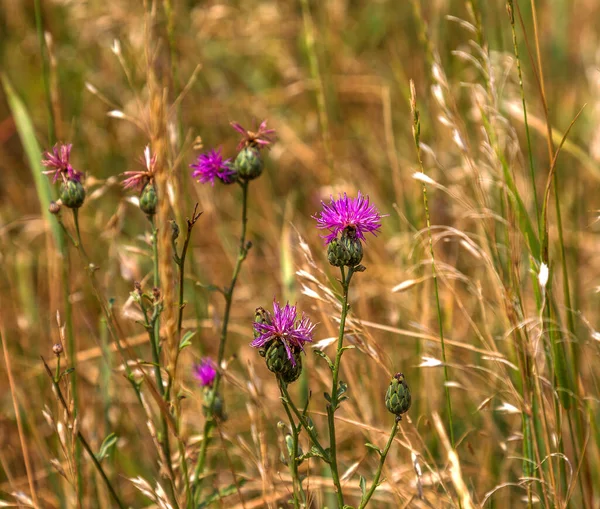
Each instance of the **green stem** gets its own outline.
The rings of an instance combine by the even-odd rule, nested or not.
[[[448,416],[448,423],[452,448],[455,448],[452,407],[448,384],[449,380],[446,353],[442,315],[439,295],[439,291],[433,246],[430,217],[428,205],[427,190],[424,181],[422,185],[424,207],[429,240],[429,247],[432,265],[432,275],[434,286],[439,331],[441,347],[442,359],[444,367],[444,372],[446,404]],[[420,121],[419,112],[416,106],[416,98],[414,94],[411,98],[411,106],[413,117],[413,134],[418,161],[421,172],[425,175],[425,169],[422,161],[420,145],[419,141],[420,137]],[[411,82],[411,94],[415,93]]]
[[[371,486],[368,492],[364,496],[358,509],[362,509],[366,507],[370,499],[374,493],[379,484],[379,480],[381,476],[382,469],[386,459],[387,455],[392,444],[398,429],[398,425],[400,421],[400,417],[397,417],[394,422],[388,441],[385,447],[380,456],[380,461],[374,478]]]
[[[165,392],[160,365],[160,315],[161,311],[159,303],[154,303],[154,310],[151,318],[149,331],[154,365],[155,380],[160,395],[165,399]],[[166,417],[161,411],[161,424],[162,432],[159,441],[162,447],[168,470],[170,474],[172,497],[175,501],[174,472],[171,459],[169,435],[169,431]],[[160,287],[158,251],[158,231],[156,228],[153,216],[148,216],[152,229],[153,272],[153,282],[155,289]]]
[[[281,389],[286,400],[289,406],[298,419],[300,424],[307,432],[313,444],[326,463],[330,463],[329,453],[325,449],[320,443],[316,434],[315,428],[308,423],[305,417],[297,408],[290,396],[286,385],[282,385]]]
[[[47,48],[45,42],[42,14],[41,0],[35,0],[34,4],[36,27],[40,49],[42,64],[42,74],[44,90],[48,109],[48,132],[50,145],[53,145],[56,141],[55,122],[54,113],[52,105],[52,101],[50,85],[50,68],[48,60]]]
[[[72,304],[70,298],[71,262],[68,248],[65,248],[64,254],[65,258],[62,272],[66,335],[67,343],[66,347],[70,366],[73,370],[70,376],[70,382],[73,401],[73,410],[75,419],[79,413],[79,398],[77,378],[77,352],[74,331]],[[82,455],[81,445],[77,442],[75,445],[75,461],[77,473],[77,494],[80,503],[83,489],[83,478]],[[62,222],[61,225],[65,231],[67,231]]]
[[[331,396],[331,402],[327,408],[330,444],[330,462],[332,476],[336,489],[336,495],[340,509],[344,506],[344,502],[337,461],[337,448],[335,426],[335,419],[334,415],[339,403],[338,392],[339,374],[341,359],[344,350],[343,344],[345,324],[348,310],[348,294],[350,281],[354,273],[353,268],[349,268],[347,278],[345,274],[344,267],[340,267],[343,292],[343,299],[335,362],[334,363]]]
[[[242,191],[242,223],[238,256],[229,287],[224,291],[225,303],[225,307],[220,338],[217,365],[220,369],[224,356],[228,331],[228,327],[234,291],[243,262],[246,258],[250,247],[246,242],[247,219],[248,191],[249,184],[246,180],[241,183]],[[195,488],[195,498],[199,497],[201,485],[199,477],[203,474],[205,466],[210,433],[215,424],[214,411],[215,402],[222,376],[221,370],[217,368],[217,371],[212,390],[208,401],[206,419],[203,432],[203,439],[199,456],[194,472],[193,481]]]
[[[289,408],[289,401],[286,399],[284,391],[282,387],[285,383],[280,376],[277,376],[282,398],[283,405],[289,420],[292,431],[292,450],[289,455],[290,465],[290,473],[292,478],[294,497],[293,497],[295,509],[300,509],[299,492],[304,500],[304,494],[302,490],[301,483],[298,472],[298,441],[299,433],[301,429],[301,425],[296,426],[294,419]]]
[[[126,506],[123,504],[111,483],[102,466],[96,457],[87,441],[79,429],[77,432],[77,437],[79,441],[88,453],[100,475],[103,479],[108,490],[120,509],[126,509]],[[56,393],[68,417],[73,419],[76,417],[70,413],[68,405],[63,395],[57,380],[55,380],[50,369],[42,357],[45,367],[54,387]]]

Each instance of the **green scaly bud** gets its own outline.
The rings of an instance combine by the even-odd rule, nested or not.
[[[237,156],[234,164],[238,177],[243,180],[252,180],[258,177],[262,174],[264,164],[258,149],[251,146],[249,146],[242,149]]]
[[[402,373],[396,373],[392,379],[386,393],[385,402],[387,409],[394,414],[400,419],[402,414],[406,413],[409,409],[411,405],[411,393],[409,388]]]
[[[274,373],[280,375],[283,381],[288,384],[293,382],[298,379],[302,370],[302,360],[299,351],[293,351],[293,355],[295,362],[294,366],[288,356],[287,351],[283,342],[276,340],[271,342],[266,351],[266,363],[269,370]]]
[[[86,194],[84,187],[78,180],[69,179],[61,184],[60,191],[60,198],[62,202],[66,207],[74,209],[80,208],[84,202]]]
[[[340,238],[332,240],[329,244],[327,254],[329,263],[336,267],[343,267],[341,266],[353,267],[357,266],[361,261],[363,256],[363,248],[360,239],[356,238],[353,230],[348,229],[345,230]]]
[[[153,183],[149,181],[143,189],[140,195],[139,202],[140,209],[149,216],[155,215],[158,202],[156,191]]]
[[[216,392],[215,399],[213,409],[213,416],[222,421],[227,420],[227,416],[224,410],[224,403],[220,393]],[[204,404],[203,405],[203,414],[207,416],[209,409],[209,403],[212,397],[213,388],[209,386],[204,388],[203,395]]]

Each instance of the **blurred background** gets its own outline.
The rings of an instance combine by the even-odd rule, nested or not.
[[[216,499],[213,506],[286,508],[291,488],[287,468],[279,459],[286,446],[276,422],[285,418],[274,379],[250,344],[255,307],[289,299],[318,323],[315,340],[337,336],[337,281],[312,217],[331,194],[363,192],[385,216],[381,234],[365,243],[366,272],[356,275],[351,292],[351,322],[342,376],[350,385],[350,401],[340,410],[338,432],[345,487],[359,499],[358,474],[372,475],[377,461],[364,443],[385,444],[393,419],[382,402],[391,374],[402,370],[413,392],[413,405],[391,450],[372,507],[598,507],[600,503],[598,404],[599,281],[597,203],[600,163],[600,3],[596,1],[409,0],[150,1],[0,0],[0,322],[4,354],[0,376],[0,499],[25,507],[30,493],[22,445],[26,441],[40,508],[77,507],[69,462],[45,413],[58,423],[63,417],[40,357],[53,364],[52,347],[71,307],[80,396],[78,425],[96,451],[111,432],[120,438],[104,464],[130,507],[163,507],[136,489],[130,478],[162,482],[144,413],[131,390],[82,261],[75,250],[56,246],[38,178],[41,166],[31,158],[59,142],[73,143],[71,163],[86,175],[87,200],[79,213],[83,243],[97,269],[95,277],[137,359],[150,359],[147,337],[129,295],[136,280],[151,288],[150,225],[128,192],[121,189],[119,173],[140,169],[152,119],[148,90],[149,68],[161,78],[169,106],[168,135],[172,214],[182,228],[197,202],[203,213],[193,233],[185,297],[184,328],[197,332],[181,358],[183,430],[193,460],[202,428],[202,394],[191,374],[194,361],[216,354],[224,300],[207,285],[227,285],[237,254],[241,195],[237,186],[203,185],[192,180],[189,166],[200,152],[218,146],[231,158],[240,137],[228,124],[234,120],[249,128],[266,118],[279,140],[266,155],[266,172],[250,186],[248,237],[254,244],[238,281],[226,355],[224,393],[229,418],[211,449],[210,481],[216,491],[243,478],[243,487]],[[304,378],[292,390],[300,402],[310,394],[313,419],[325,434],[322,393],[327,384],[327,366],[308,351]],[[440,335],[422,185],[426,181],[452,404],[456,462],[447,447],[448,424]],[[311,507],[335,507],[328,470],[313,460],[306,469]],[[112,507],[111,500],[86,458],[84,507]],[[414,81],[420,118],[421,168],[415,148],[408,80]],[[555,166],[558,186],[547,185],[552,157],[569,129]],[[535,434],[530,466],[524,466],[524,434]],[[551,268],[547,288],[537,280],[542,261]],[[24,134],[18,121],[29,118],[32,130]],[[523,116],[522,90],[527,104],[527,125]],[[515,49],[524,83],[521,90]]]

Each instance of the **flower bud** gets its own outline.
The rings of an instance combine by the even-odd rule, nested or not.
[[[79,181],[73,179],[69,179],[61,184],[60,191],[60,198],[63,204],[67,207],[73,209],[81,207],[84,202],[86,194],[84,187]]]
[[[48,209],[51,214],[56,215],[60,213],[61,207],[59,203],[55,201],[51,201],[49,205]]]
[[[385,402],[387,409],[394,414],[400,419],[402,414],[406,413],[409,409],[411,405],[411,393],[409,388],[402,373],[396,373],[392,379],[386,393]]]
[[[258,149],[251,146],[247,146],[240,151],[235,161],[235,167],[238,177],[243,180],[252,180],[260,176],[263,170],[263,162]]]
[[[213,408],[213,416],[219,420],[223,421],[227,420],[227,416],[224,410],[224,402],[219,392],[217,392],[214,397],[215,397]],[[203,393],[203,398],[204,402],[203,407],[203,413],[206,417],[210,411],[209,404],[211,400],[214,389],[209,386],[205,386]]]
[[[139,200],[139,204],[140,208],[143,212],[149,216],[155,215],[158,201],[157,197],[156,190],[153,183],[149,182],[143,189],[140,195]]]
[[[59,356],[63,353],[63,347],[61,343],[57,343],[53,345],[52,350],[54,354],[58,357]]]
[[[302,362],[300,352],[294,350],[293,354],[295,366],[289,358],[285,346],[281,341],[275,340],[269,346],[266,351],[266,363],[269,370],[274,373],[280,375],[283,381],[287,384],[291,383],[298,379],[302,370]]]
[[[363,256],[363,250],[361,241],[357,238],[344,232],[339,239],[334,239],[329,243],[327,253],[328,260],[330,264],[336,267],[348,266],[349,267],[354,267],[359,264]]]
[[[256,307],[255,314],[254,323],[261,323],[272,324],[271,316],[269,312],[262,307]],[[254,339],[261,335],[254,327]]]
[[[180,231],[179,227],[176,221],[172,220],[171,219],[170,223],[172,235],[172,240],[174,243],[179,236],[180,232]]]

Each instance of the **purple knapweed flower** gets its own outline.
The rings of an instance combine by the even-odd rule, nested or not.
[[[198,178],[200,183],[211,183],[214,187],[214,181],[215,177],[221,180],[225,183],[231,183],[235,174],[229,164],[231,159],[223,159],[221,152],[221,148],[215,150],[213,149],[206,153],[199,155],[195,164],[189,166],[194,169],[192,176]]]
[[[293,365],[295,365],[295,361],[291,350],[304,350],[304,343],[308,342],[312,342],[312,336],[315,325],[303,314],[298,320],[296,306],[292,306],[288,303],[282,308],[279,303],[274,300],[273,305],[273,313],[270,317],[270,323],[264,323],[254,322],[254,330],[259,334],[250,345],[256,348],[261,348],[275,340],[279,340],[284,344],[287,354]]]
[[[259,125],[258,130],[254,131],[247,130],[238,123],[236,122],[230,122],[230,125],[243,136],[237,147],[237,151],[245,147],[252,146],[259,148],[267,147],[275,141],[276,136],[275,129],[267,129],[267,120],[265,120]]]
[[[317,228],[325,230],[329,230],[329,234],[323,236],[328,244],[338,236],[338,234],[346,230],[352,231],[355,237],[365,242],[365,233],[371,233],[374,235],[380,230],[382,216],[374,205],[370,205],[368,196],[362,196],[359,190],[357,198],[349,198],[346,193],[336,200],[331,196],[331,201],[329,205],[322,202],[323,208],[319,216],[313,216],[317,221]]]
[[[145,170],[131,171],[127,171],[121,174],[125,177],[122,184],[125,189],[133,189],[142,190],[146,185],[149,182],[154,178],[155,165],[157,160],[156,155],[151,155],[150,147],[146,146],[144,153],[144,157],[141,162],[145,165]]]
[[[212,386],[217,374],[213,360],[210,358],[203,358],[199,364],[194,365],[193,375],[195,379],[199,382],[201,386],[206,387]]]
[[[82,174],[73,168],[69,161],[72,144],[57,144],[53,147],[52,152],[46,151],[42,160],[42,164],[46,167],[51,169],[43,171],[44,174],[49,175],[53,175],[53,183],[55,183],[60,176],[64,181],[71,180],[80,182]]]
[[[144,159],[142,159],[142,164],[147,168],[144,170],[130,171],[126,171],[121,174],[126,178],[121,183],[125,189],[136,189],[140,192],[154,177],[154,167],[156,164],[156,154],[152,155],[150,152],[150,147],[146,146],[144,150]]]

